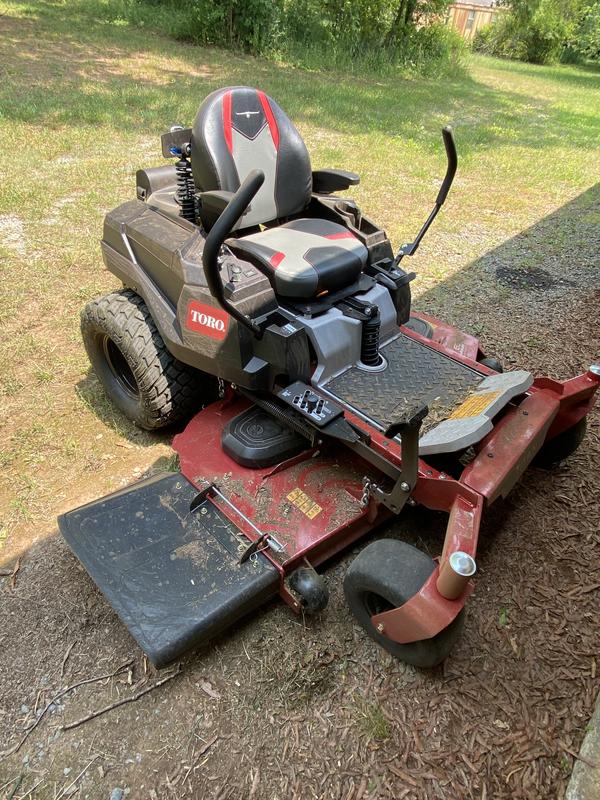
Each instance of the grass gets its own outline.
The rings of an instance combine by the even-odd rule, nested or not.
[[[356,710],[356,719],[361,730],[368,740],[378,742],[384,741],[390,737],[391,733],[391,726],[381,707],[377,704],[367,702],[362,696],[355,696]]]
[[[297,124],[310,149],[314,166],[330,166],[360,171],[363,180],[355,195],[365,211],[385,226],[397,246],[417,230],[432,202],[445,165],[439,129],[448,121],[454,126],[460,157],[459,173],[447,206],[413,264],[420,272],[418,292],[433,287],[496,245],[577,196],[597,180],[600,151],[600,73],[575,67],[538,67],[481,57],[473,58],[468,71],[440,81],[412,78],[361,79],[306,71],[217,50],[177,43],[148,28],[98,14],[98,4],[79,0],[0,0],[3,34],[0,45],[0,258],[2,262],[0,366],[0,402],[2,431],[0,505],[5,556],[21,548],[42,528],[52,531],[57,510],[99,494],[131,477],[133,466],[145,468],[169,455],[166,438],[139,433],[115,412],[90,374],[78,331],[78,313],[88,298],[116,287],[116,280],[103,269],[98,245],[105,211],[133,197],[135,169],[160,164],[159,135],[173,122],[189,123],[206,93],[227,84],[254,84],[273,95]]]

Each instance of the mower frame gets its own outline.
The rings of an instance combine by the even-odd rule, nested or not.
[[[591,369],[578,377],[562,382],[544,377],[536,378],[528,391],[509,405],[490,433],[474,446],[474,456],[458,478],[454,478],[419,457],[416,478],[412,484],[404,483],[402,444],[395,438],[387,437],[357,415],[345,410],[345,419],[369,437],[369,446],[343,443],[356,453],[365,473],[374,469],[380,477],[364,478],[347,489],[358,502],[355,514],[341,525],[332,527],[325,520],[308,534],[302,528],[297,535],[306,539],[289,558],[283,558],[278,548],[277,531],[252,523],[256,508],[235,494],[226,501],[218,487],[212,492],[206,468],[199,464],[197,442],[209,429],[220,431],[224,417],[239,412],[239,397],[230,386],[221,400],[200,412],[183,433],[175,437],[173,445],[180,458],[182,474],[201,491],[200,499],[213,501],[223,514],[239,527],[252,552],[262,552],[276,568],[280,576],[279,595],[297,614],[303,611],[302,601],[289,585],[288,577],[303,564],[316,567],[345,550],[359,539],[400,512],[405,503],[447,513],[448,521],[441,555],[434,570],[419,592],[400,607],[372,616],[372,622],[377,631],[393,641],[403,644],[435,637],[455,619],[473,591],[473,582],[467,579],[458,597],[444,596],[439,576],[451,553],[458,551],[476,557],[480,525],[484,510],[501,497],[506,497],[546,440],[573,426],[589,412],[600,384],[600,375]],[[494,373],[478,361],[483,355],[478,339],[428,315],[414,313],[434,330],[430,340],[404,325],[401,332],[483,373]],[[285,503],[287,495],[286,471],[293,466],[308,462],[320,453],[318,445],[270,469],[254,471],[259,482],[274,481],[273,494]],[[404,484],[404,501],[392,511],[378,484],[385,479]],[[222,474],[231,474],[243,484],[246,471],[220,452],[218,458]],[[245,496],[256,492],[254,483]]]

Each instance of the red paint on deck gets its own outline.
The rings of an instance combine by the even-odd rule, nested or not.
[[[243,399],[236,399],[232,402],[218,402],[204,409],[192,419],[183,433],[175,437],[173,447],[179,454],[182,474],[201,490],[209,483],[215,483],[225,496],[251,520],[261,532],[271,535],[286,547],[284,554],[266,553],[282,571],[289,572],[307,555],[315,566],[340,551],[374,525],[367,520],[368,510],[360,505],[362,478],[369,468],[343,448],[315,454],[315,450],[307,450],[304,457],[296,457],[280,466],[253,469],[240,466],[221,450],[221,431],[228,421],[248,407],[249,403]],[[289,500],[288,495],[299,488],[320,510],[312,519]],[[256,532],[216,497],[212,500],[220,509],[252,541],[257,538]]]
[[[411,598],[402,606],[373,616],[371,620],[374,626],[383,625],[382,634],[393,641],[402,644],[432,638],[449,625],[453,621],[464,606],[473,589],[473,584],[469,583],[461,596],[455,600],[449,600],[445,598],[437,591],[436,584],[439,574],[437,566],[420,591]]]

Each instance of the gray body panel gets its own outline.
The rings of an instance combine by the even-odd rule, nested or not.
[[[277,374],[285,373],[285,362],[289,348],[301,349],[302,332],[290,333],[274,352],[266,336],[261,342],[254,341],[248,332],[230,318],[226,335],[220,340],[190,330],[185,324],[190,302],[198,303],[208,310],[214,309],[215,317],[223,313],[207,288],[202,263],[203,237],[197,227],[178,218],[173,218],[139,201],[130,201],[110,212],[105,219],[102,252],[106,267],[127,286],[143,297],[169,350],[181,361],[199,369],[250,389],[270,389]],[[222,265],[221,276],[232,303],[254,319],[278,308],[275,296],[267,278],[251,265],[230,256]]]

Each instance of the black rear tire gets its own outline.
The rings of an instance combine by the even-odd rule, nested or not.
[[[81,328],[84,344],[91,363],[108,396],[122,413],[139,427],[148,430],[159,429],[186,418],[217,397],[217,379],[180,362],[168,351],[143,299],[130,289],[124,289],[88,302],[81,315]]]
[[[406,644],[396,643],[379,633],[371,622],[371,616],[403,605],[420,590],[435,568],[435,562],[426,554],[405,542],[391,539],[382,539],[369,544],[355,559],[347,572],[344,583],[344,591],[349,608],[361,626],[374,641],[398,659],[421,668],[431,668],[441,663],[447,656],[460,635],[464,622],[464,608],[449,626],[432,638]]]
[[[552,468],[575,452],[582,442],[586,432],[587,424],[587,418],[583,417],[579,422],[559,434],[545,443],[538,452],[533,460],[533,465],[546,469]]]

